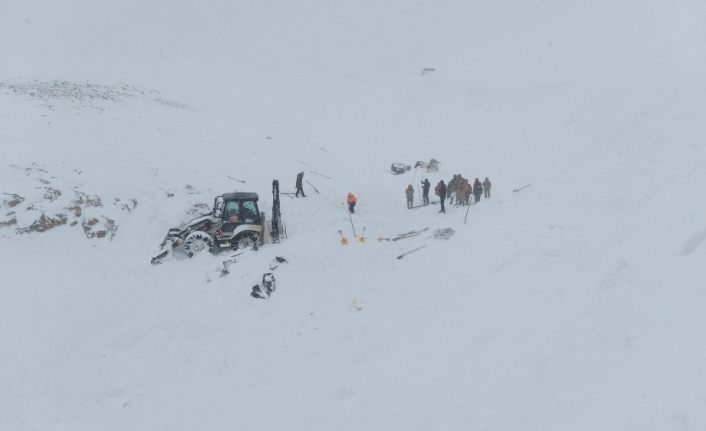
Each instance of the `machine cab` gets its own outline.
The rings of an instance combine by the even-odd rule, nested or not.
[[[237,227],[243,225],[254,225],[259,226],[261,222],[259,209],[257,204],[259,196],[255,193],[229,193],[216,198],[214,209],[214,216],[221,221],[223,232],[231,232]]]

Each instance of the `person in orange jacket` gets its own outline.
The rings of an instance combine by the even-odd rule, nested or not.
[[[347,201],[349,207],[349,211],[350,213],[354,213],[354,208],[357,202],[357,197],[351,192],[350,191],[347,195],[346,201]]]
[[[466,180],[463,185],[463,194],[464,198],[463,203],[465,205],[469,205],[470,203],[470,197],[472,193],[472,187],[469,182],[470,181]]]

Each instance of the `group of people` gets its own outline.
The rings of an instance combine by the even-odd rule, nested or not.
[[[488,177],[481,183],[477,177],[472,185],[468,179],[464,178],[461,174],[456,174],[447,184],[442,180],[435,186],[435,193],[440,199],[441,208],[439,213],[445,213],[445,199],[449,198],[449,203],[454,205],[454,199],[457,205],[469,205],[471,195],[474,195],[474,202],[478,203],[483,195],[486,198],[490,198],[490,190],[492,185]],[[423,205],[429,205],[429,197],[430,183],[428,179],[424,179],[421,183],[423,200]],[[414,207],[414,189],[410,183],[405,191],[407,206],[410,209]]]
[[[442,180],[435,186],[435,193],[440,199],[440,213],[445,213],[445,201],[449,197],[449,203],[454,205],[454,200],[457,205],[469,205],[471,195],[473,195],[475,203],[479,202],[482,196],[489,200],[492,183],[487,176],[482,183],[476,177],[472,185],[468,179],[464,178],[461,174],[456,174],[447,184]],[[422,188],[423,206],[429,205],[429,193],[431,184],[426,177],[421,183]],[[407,204],[407,208],[410,209],[414,207],[414,187],[410,184],[405,190]],[[303,179],[304,173],[300,172],[297,176],[296,181],[296,190],[295,197],[299,196],[306,197],[303,190]],[[352,192],[348,192],[346,199],[349,212],[354,213],[354,209],[357,202],[357,197]]]

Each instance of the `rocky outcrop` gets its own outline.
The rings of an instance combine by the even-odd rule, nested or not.
[[[17,228],[17,232],[21,234],[33,232],[45,232],[58,226],[63,225],[67,223],[67,216],[64,214],[57,214],[52,217],[46,216],[45,214],[41,214],[40,217],[27,227]]]
[[[100,218],[94,218],[84,219],[82,226],[85,236],[90,239],[95,238],[99,238],[99,239],[108,237],[112,240],[117,231],[117,226],[114,220],[103,216],[98,217]]]
[[[16,184],[23,186],[22,190],[28,192],[21,195],[17,193],[0,193],[0,205],[4,210],[5,217],[0,217],[0,228],[11,228],[1,231],[5,234],[12,232],[19,234],[40,234],[64,225],[68,228],[80,228],[87,239],[114,239],[118,229],[118,220],[137,209],[138,202],[136,198],[114,197],[105,200],[97,194],[88,193],[75,184],[84,182],[77,178],[83,171],[75,169],[58,174],[51,172],[45,167],[33,163],[30,167],[9,166],[17,171]],[[28,180],[34,184],[25,184]],[[68,187],[61,185],[74,184]]]
[[[14,208],[25,200],[25,197],[21,196],[18,194],[5,193],[3,194],[9,197],[3,200],[3,205],[7,207],[8,208]]]

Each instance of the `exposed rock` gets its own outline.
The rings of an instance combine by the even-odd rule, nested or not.
[[[52,202],[59,198],[62,194],[62,192],[56,189],[49,187],[48,186],[45,190],[44,199],[48,200]]]
[[[115,198],[114,203],[115,205],[119,205],[122,210],[129,212],[136,208],[138,201],[134,198],[128,199],[130,200],[126,203],[120,204],[121,200],[120,198]]]
[[[192,108],[188,105],[168,99],[159,96],[155,96],[153,100],[156,102],[168,107],[178,109],[187,110],[191,110]]]
[[[87,194],[74,189],[76,195],[76,199],[72,202],[76,205],[87,207],[102,207],[102,202],[100,197],[95,195],[91,196]]]
[[[17,224],[17,220],[14,216],[8,220],[4,221],[0,221],[0,227],[5,227]]]
[[[107,230],[110,234],[110,238],[108,238],[112,241],[117,231],[118,227],[114,220],[113,219],[105,218],[105,219]]]
[[[33,162],[31,167],[23,167],[12,164],[9,165],[9,167],[20,170],[24,171],[26,176],[30,176],[33,172],[37,172],[48,173],[48,171],[44,169],[37,167],[37,164]],[[2,87],[2,83],[0,83],[0,88]]]
[[[102,111],[106,109],[110,103],[118,103],[140,99],[154,102],[173,109],[192,110],[190,106],[164,97],[155,89],[143,89],[133,85],[122,84],[114,85],[105,85],[88,82],[80,82],[82,83],[55,80],[49,81],[36,81],[13,82],[9,81],[0,82],[0,89],[17,96],[23,96],[40,101],[43,105],[53,109],[57,103],[67,103],[76,107],[90,108]]]
[[[3,193],[7,196],[9,196],[9,199],[5,199],[2,203],[8,207],[8,208],[12,208],[18,205],[26,199],[18,194]]]
[[[58,226],[66,224],[67,220],[67,216],[64,214],[57,214],[52,217],[48,217],[44,214],[40,214],[42,215],[29,226],[24,228],[18,228],[17,232],[21,234],[25,233],[36,232],[45,232]]]
[[[69,211],[73,213],[74,217],[78,218],[79,217],[81,216],[82,212],[81,208],[79,205],[75,205],[73,206],[65,208]]]
[[[51,102],[60,100],[84,104],[92,105],[98,102],[110,101],[117,102],[135,98],[135,97],[144,93],[136,87],[124,85],[120,87],[94,84],[90,83],[76,83],[54,80],[56,81],[46,81],[14,82],[0,83],[0,88],[5,88],[17,95],[24,95],[47,102]]]
[[[23,196],[16,193],[0,193],[0,236],[33,233],[42,233],[64,224],[76,228],[80,227],[87,238],[108,238],[112,240],[116,234],[120,220],[137,208],[138,200],[134,198],[114,198],[111,205],[103,202],[101,196],[85,193],[80,186],[68,187],[69,182],[52,175],[44,166],[33,163],[29,167],[12,165],[9,167],[17,170],[15,176],[22,178],[27,175],[26,181],[37,190]],[[81,170],[73,169],[72,176],[81,174]],[[3,230],[4,226],[11,228]]]
[[[72,205],[65,208],[69,211],[77,218],[81,216],[83,207],[102,207],[102,202],[100,197],[95,195],[91,196],[87,194],[80,191],[74,189],[74,193],[76,194],[76,199],[72,201]]]
[[[83,229],[85,234],[87,238],[92,238],[96,236],[96,234],[94,231],[95,226],[100,222],[97,218],[89,218],[91,219],[84,220],[82,224]]]
[[[94,238],[104,238],[110,235],[110,240],[112,240],[116,233],[117,227],[114,220],[100,215],[100,219],[94,217],[84,220],[82,224],[83,231],[87,238],[91,239]]]

